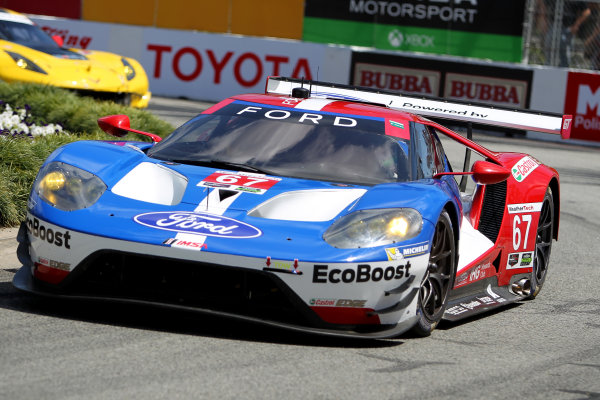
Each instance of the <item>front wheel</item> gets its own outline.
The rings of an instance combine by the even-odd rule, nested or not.
[[[431,248],[428,268],[422,281],[418,301],[417,313],[419,317],[417,324],[413,327],[412,331],[419,336],[429,336],[436,327],[444,314],[448,299],[448,295],[454,282],[456,258],[456,249],[451,219],[445,209],[441,214],[437,222]]]
[[[545,281],[548,270],[552,245],[554,226],[554,218],[553,197],[552,192],[548,187],[541,209],[536,236],[535,252],[531,283],[533,291],[527,298],[531,300],[535,298],[539,293]]]

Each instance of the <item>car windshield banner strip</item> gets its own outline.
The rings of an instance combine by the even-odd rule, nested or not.
[[[277,107],[260,103],[254,103],[242,101],[236,101],[214,112],[212,115],[238,116],[248,120],[259,121],[274,121],[314,126],[327,127],[325,126],[353,129],[359,131],[372,132],[381,134],[385,134],[385,122],[384,118],[369,116],[361,116],[320,111],[304,110],[296,108]]]
[[[308,82],[295,79],[276,77],[269,77],[266,89],[267,93],[290,95],[293,88],[303,86],[312,88],[311,97],[320,97],[346,99],[351,98],[366,102],[385,104],[390,108],[428,117],[448,119],[458,121],[522,130],[528,130],[561,135],[564,140],[569,138],[571,128],[572,116],[494,107],[484,104],[478,104],[447,100],[434,97],[411,96],[392,92],[383,92],[366,88],[358,88],[350,86],[326,84],[319,82]]]

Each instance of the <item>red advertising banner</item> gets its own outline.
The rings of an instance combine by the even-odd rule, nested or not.
[[[600,74],[577,72],[569,72],[567,82],[567,86],[564,113],[573,115],[573,124],[570,138],[596,141],[600,141]]]
[[[63,0],[59,1],[37,0],[0,0],[0,7],[7,8],[18,12],[41,15],[48,15],[67,18],[77,19],[81,19],[81,0]]]

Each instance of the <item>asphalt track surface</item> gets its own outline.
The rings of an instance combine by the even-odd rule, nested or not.
[[[554,243],[549,274],[543,290],[536,300],[521,303],[459,323],[443,323],[429,338],[414,338],[406,335],[396,339],[372,341],[337,339],[308,335],[194,314],[120,305],[50,301],[18,292],[10,283],[19,265],[14,255],[16,230],[0,230],[0,399],[152,399],[156,398],[257,399],[594,399],[600,398],[600,319],[598,245],[600,237],[600,152],[600,148],[477,134],[475,139],[493,150],[527,152],[559,170],[561,177],[560,239]],[[150,110],[177,125],[206,105],[180,100],[154,99]]]

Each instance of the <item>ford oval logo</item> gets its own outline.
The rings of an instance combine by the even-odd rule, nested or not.
[[[207,236],[229,238],[251,238],[260,236],[262,233],[258,228],[231,218],[213,214],[198,212],[176,211],[178,212],[155,212],[136,215],[133,219],[138,223],[150,227],[164,230],[185,233],[189,233]]]

